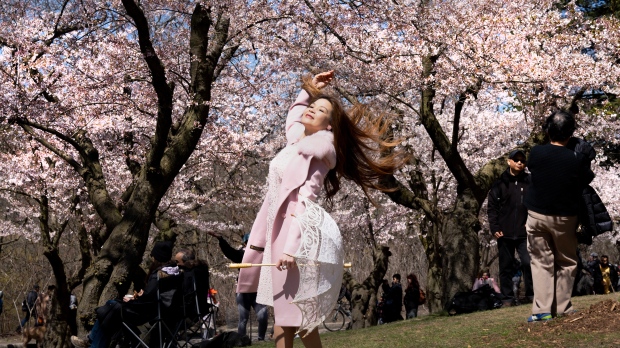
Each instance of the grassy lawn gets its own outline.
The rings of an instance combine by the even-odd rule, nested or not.
[[[380,347],[389,348],[434,347],[620,347],[620,326],[600,332],[589,327],[575,328],[582,320],[578,322],[579,313],[588,310],[592,304],[611,299],[617,301],[620,297],[616,294],[578,297],[573,299],[574,307],[579,311],[575,316],[575,320],[568,318],[541,323],[526,323],[526,319],[531,313],[531,304],[494,310],[454,316],[431,315],[414,319],[363,329],[321,334],[323,345],[327,348]],[[604,327],[618,321],[612,320],[608,322],[601,318],[600,325]],[[300,340],[295,339],[295,347],[304,347]],[[266,342],[258,347],[274,346],[273,342]],[[620,311],[616,310],[612,315],[620,317]],[[563,328],[567,323],[567,319],[571,321],[570,327]]]

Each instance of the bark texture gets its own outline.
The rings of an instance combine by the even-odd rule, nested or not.
[[[351,291],[351,297],[352,301],[351,305],[352,329],[358,329],[377,325],[378,318],[376,314],[377,292],[387,271],[389,260],[391,253],[388,246],[381,246],[376,249],[374,254],[374,267],[369,276],[361,283],[359,283],[353,279],[350,273],[345,272],[344,279],[345,286]]]

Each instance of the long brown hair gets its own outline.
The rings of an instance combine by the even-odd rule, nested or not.
[[[328,200],[340,190],[340,177],[351,180],[361,187],[367,197],[369,188],[385,191],[391,190],[379,184],[378,179],[385,175],[393,174],[407,160],[402,152],[390,151],[400,143],[389,134],[391,125],[386,114],[373,118],[369,108],[362,104],[355,104],[346,112],[338,98],[320,91],[312,84],[312,77],[307,76],[303,78],[302,88],[306,90],[312,98],[310,103],[323,98],[332,104],[331,123],[337,160],[335,168],[329,171],[324,181],[324,186]]]
[[[417,278],[414,273],[410,273],[407,277],[407,279],[411,279],[411,283],[406,287],[409,289],[419,288],[420,287],[419,282]]]

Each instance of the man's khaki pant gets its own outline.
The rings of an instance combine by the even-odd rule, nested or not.
[[[531,265],[534,293],[534,298],[532,310],[532,314],[550,313],[554,315],[560,315],[572,309],[571,296],[577,269],[577,241],[576,236],[577,216],[550,216],[529,211],[526,225],[528,250],[531,256]]]

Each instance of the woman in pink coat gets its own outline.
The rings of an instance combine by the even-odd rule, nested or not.
[[[378,176],[394,172],[397,161],[395,155],[374,161],[364,153],[374,150],[363,142],[373,140],[384,146],[395,146],[380,140],[382,130],[372,124],[363,129],[357,124],[364,109],[356,107],[349,117],[337,99],[319,92],[333,79],[333,70],[316,75],[311,81],[305,81],[302,91],[290,108],[286,123],[287,145],[270,163],[267,194],[253,225],[242,263],[275,263],[277,267],[258,267],[241,269],[237,289],[238,293],[258,292],[257,302],[273,306],[275,315],[274,336],[276,347],[292,347],[295,333],[301,322],[301,311],[292,302],[299,286],[299,272],[293,256],[299,247],[301,236],[300,227],[295,218],[304,212],[305,206],[300,202],[304,199],[316,201],[322,187],[326,188],[327,197],[333,196],[339,190],[339,178],[344,177],[354,181],[365,190],[369,188],[381,188],[375,183]],[[306,347],[321,347],[320,338],[316,329],[301,338]]]

